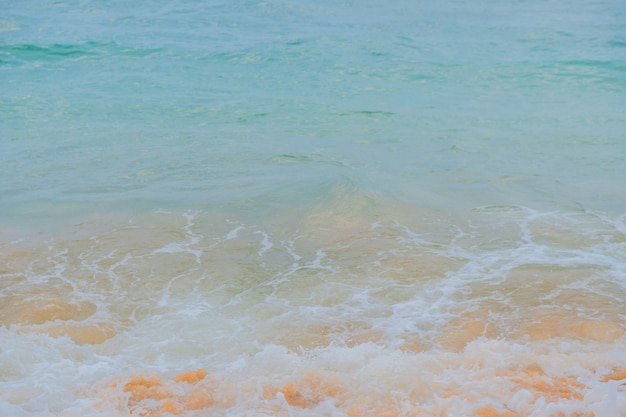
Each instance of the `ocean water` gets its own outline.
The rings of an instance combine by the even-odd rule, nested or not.
[[[620,0],[467,0],[167,1],[0,1],[0,416],[76,416],[487,417],[626,416],[626,4]]]

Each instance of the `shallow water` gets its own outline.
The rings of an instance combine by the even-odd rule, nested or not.
[[[618,416],[626,414],[626,196],[623,186],[626,124],[624,6],[619,2],[412,2],[396,0],[389,2],[142,2],[23,2],[5,5],[0,21],[0,341],[0,414],[15,416],[429,416]]]

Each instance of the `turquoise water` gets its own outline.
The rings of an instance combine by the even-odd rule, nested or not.
[[[434,6],[421,2],[315,4],[262,2],[106,4],[71,2],[7,3],[1,23],[2,118],[3,134],[2,217],[12,221],[72,212],[79,216],[107,205],[106,211],[136,207],[145,212],[157,207],[200,208],[226,205],[234,208],[254,198],[259,210],[278,197],[281,206],[324,195],[333,183],[347,181],[355,187],[439,209],[468,208],[488,204],[511,204],[565,208],[580,207],[620,214],[623,207],[625,77],[623,20],[626,12],[621,2],[478,3],[446,2]]]
[[[0,2],[0,278],[0,410],[6,415],[236,415],[459,416],[494,411],[522,416],[595,415],[618,416],[626,411],[626,393],[617,376],[626,366],[626,186],[626,4],[619,0],[438,1],[167,1],[38,1]],[[193,386],[180,387],[173,376],[200,367],[210,375]],[[127,385],[138,375],[156,375],[163,380]]]

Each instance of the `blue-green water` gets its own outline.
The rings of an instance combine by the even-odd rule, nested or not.
[[[149,2],[141,4],[82,2],[8,2],[3,5],[0,48],[2,147],[2,218],[20,222],[34,216],[53,217],[68,210],[79,215],[101,209],[116,210],[138,207],[143,211],[157,207],[204,208],[224,205],[235,207],[253,199],[261,211],[269,201],[286,207],[313,196],[320,199],[334,183],[346,181],[354,187],[440,209],[465,209],[487,204],[512,204],[564,208],[580,207],[620,214],[624,206],[626,79],[624,20],[626,9],[621,2],[443,2],[437,6],[422,2],[369,2],[330,3],[212,2]]]
[[[194,415],[181,394],[123,401],[123,375],[154,371],[165,376],[202,366],[224,384],[203,388],[226,399],[201,406],[202,416],[262,414],[375,416],[385,412],[412,415],[466,415],[486,405],[521,416],[563,413],[625,413],[625,392],[602,380],[611,368],[626,368],[626,309],[626,29],[626,3],[620,0],[388,1],[32,1],[0,1],[0,279],[0,392],[0,410],[13,415],[135,415],[142,406],[162,414],[165,397],[177,403],[181,415]],[[547,375],[583,378],[591,391],[580,402],[560,397],[553,409],[494,390],[503,368],[466,377],[483,379],[482,402],[453,384],[479,351],[490,353],[516,369],[537,365]],[[305,376],[310,370],[342,379],[345,395],[317,392]],[[316,392],[305,407],[276,390],[293,380]],[[226,386],[253,379],[264,395],[233,398]],[[368,385],[348,388],[356,372],[329,360],[334,356],[359,363]],[[548,366],[563,355],[590,365],[574,373],[568,361]],[[416,379],[394,379],[399,361]],[[395,410],[382,388],[393,384]],[[447,371],[423,368],[433,362],[447,363]],[[381,363],[378,371],[363,371],[373,358]],[[440,380],[439,391],[423,381]]]

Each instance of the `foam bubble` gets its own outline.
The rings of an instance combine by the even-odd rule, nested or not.
[[[547,416],[570,415],[589,416],[598,409],[614,413],[622,409],[619,398],[625,394],[617,380],[626,368],[619,369],[608,377],[601,377],[603,360],[595,360],[592,353],[573,353],[573,362],[586,358],[584,378],[571,374],[566,366],[555,373],[537,362],[549,363],[558,352],[528,352],[529,347],[500,341],[478,341],[472,342],[470,349],[455,354],[432,351],[419,354],[399,354],[395,351],[366,344],[350,348],[320,349],[303,358],[276,347],[269,346],[250,359],[245,368],[210,372],[200,368],[168,378],[158,374],[129,376],[113,380],[108,386],[117,386],[119,391],[104,389],[104,401],[115,403],[119,413],[133,412],[190,415],[197,411],[214,415],[238,415],[252,412],[257,414],[322,415],[337,413],[356,416],[396,416],[403,415],[436,416],[443,412],[452,415],[492,416],[537,415]]]
[[[248,224],[214,213],[160,213],[88,232],[86,224],[75,238],[24,242],[4,245],[0,303],[3,345],[0,355],[0,400],[23,415],[50,411],[62,415],[259,415],[433,416],[438,415],[588,415],[593,412],[623,412],[626,329],[622,305],[626,298],[621,233],[602,217],[568,216],[522,209],[476,211],[468,221],[421,217],[420,221],[389,212],[371,196],[349,195],[344,204],[322,204],[288,227],[269,223]],[[582,232],[590,236],[570,240]]]

